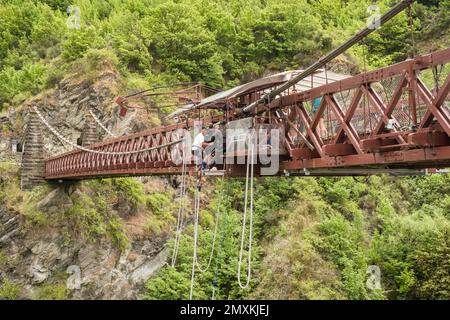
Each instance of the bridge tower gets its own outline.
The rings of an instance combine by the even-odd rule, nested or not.
[[[21,187],[23,190],[27,190],[41,184],[45,183],[44,177],[44,146],[42,129],[42,125],[36,113],[30,108],[28,111],[26,125],[21,170]]]
[[[91,114],[87,113],[85,117],[86,120],[84,125],[83,132],[81,137],[82,145],[83,146],[85,147],[95,143],[99,142],[99,134],[97,130],[97,126],[95,121]]]

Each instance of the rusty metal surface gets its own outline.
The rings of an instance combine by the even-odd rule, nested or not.
[[[426,72],[430,73],[433,67],[450,63],[450,48],[356,76],[299,92],[288,92],[265,104],[258,105],[253,114],[255,124],[274,124],[285,127],[284,147],[288,156],[282,160],[278,174],[288,171],[321,169],[362,170],[376,167],[385,169],[436,168],[450,166],[450,76],[448,72],[434,84],[423,76]],[[174,164],[172,153],[177,146],[170,146],[156,150],[128,155],[102,155],[81,151],[74,151],[51,158],[46,161],[45,179],[78,179],[96,177],[165,174],[181,174],[181,167]],[[192,128],[194,121],[190,120],[180,124],[153,129],[91,145],[91,149],[110,152],[129,152],[166,144],[175,141],[177,129]],[[263,92],[253,92],[243,97],[235,97],[226,103],[231,105],[250,104],[258,100]],[[204,123],[232,120],[239,117],[239,113],[228,110],[225,115],[202,119]],[[229,166],[226,173],[230,176],[240,176],[243,169],[239,166]],[[312,103],[315,98],[322,98],[317,112],[313,112]],[[191,165],[191,174],[194,169]]]

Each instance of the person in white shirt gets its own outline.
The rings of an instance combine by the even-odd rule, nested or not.
[[[192,146],[192,150],[194,157],[195,163],[198,167],[199,187],[200,188],[201,188],[202,180],[202,172],[205,168],[205,163],[203,160],[203,151],[210,143],[205,142],[205,139],[206,127],[203,126],[201,132],[196,135],[193,142]]]

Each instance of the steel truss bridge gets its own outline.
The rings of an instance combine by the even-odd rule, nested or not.
[[[216,115],[197,118],[187,116],[177,124],[156,128],[90,145],[89,149],[93,151],[76,150],[53,157],[45,161],[45,178],[49,180],[58,179],[77,179],[101,177],[181,174],[181,165],[177,165],[172,156],[181,152],[179,129],[191,129],[198,120],[205,124],[214,123],[230,123],[240,118],[252,118],[255,126],[268,124],[283,131],[282,147],[286,152],[280,156],[280,167],[277,174],[298,174],[341,175],[368,174],[380,172],[402,172],[426,168],[441,168],[450,166],[450,75],[440,73],[450,61],[450,48],[427,55],[418,57],[384,68],[357,75],[299,92],[291,90],[269,102],[259,104],[252,112],[244,114],[238,110],[252,103],[279,84],[272,86],[253,87],[229,99],[216,100],[202,109],[195,109],[191,114],[212,109]],[[244,171],[244,165],[227,165],[226,174],[230,176],[241,176]],[[322,99],[317,112],[313,112],[312,104],[317,97]],[[322,131],[317,129],[322,121]],[[192,173],[195,167],[191,164]]]
[[[423,169],[431,168],[436,169],[450,167],[450,48],[414,58],[380,69],[363,73],[352,77],[334,74],[327,70],[327,63],[375,30],[368,26],[342,45],[306,69],[282,73],[254,81],[188,104],[172,115],[176,120],[175,124],[110,139],[46,159],[44,178],[48,180],[66,180],[126,176],[159,175],[177,175],[182,173],[182,166],[174,157],[180,157],[182,147],[180,129],[191,130],[198,121],[205,125],[214,124],[221,129],[232,127],[239,121],[248,121],[253,129],[264,128],[277,129],[282,133],[279,154],[280,165],[274,175],[366,175],[384,172],[398,174],[417,174]],[[413,3],[413,0],[403,0],[380,18],[381,26]],[[216,165],[227,176],[245,176],[246,164]],[[245,155],[246,150],[238,150],[235,154],[225,153],[225,158],[234,158],[239,152]],[[255,163],[255,174],[260,176],[263,163]],[[191,160],[187,169],[192,175],[197,170]],[[270,140],[257,142],[270,146]],[[125,103],[127,99],[117,99],[118,103]],[[130,105],[122,105],[125,111]]]

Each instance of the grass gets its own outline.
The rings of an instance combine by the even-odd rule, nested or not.
[[[5,162],[0,162],[0,174],[1,176],[6,175],[8,176],[13,175],[17,175],[19,171],[19,167],[16,163],[8,161],[3,161]]]
[[[173,201],[169,193],[153,193],[155,194],[146,195],[145,202],[147,208],[151,210],[152,214],[147,223],[145,224],[144,229],[151,235],[159,237],[166,233],[170,232],[170,227],[175,221],[173,214],[176,205]]]
[[[122,223],[118,217],[112,217],[114,218],[110,219],[107,225],[107,232],[109,236],[110,236],[114,243],[119,249],[122,253],[123,252],[125,251],[129,244],[129,240],[125,232],[123,223]]]
[[[45,284],[41,286],[40,287],[35,296],[36,301],[37,300],[66,300],[68,299],[69,291],[66,286],[65,284]]]
[[[50,186],[39,186],[30,191],[24,191],[20,189],[19,173],[19,168],[16,164],[9,162],[0,162],[0,175],[3,179],[0,180],[0,202],[8,211],[17,213],[23,215],[26,219],[27,227],[36,225],[41,226],[48,223],[48,218],[46,214],[37,209],[37,203],[47,195],[50,191]]]
[[[0,287],[0,298],[2,298],[8,300],[15,300],[19,297],[20,291],[20,287],[12,281],[8,279],[5,279]]]

